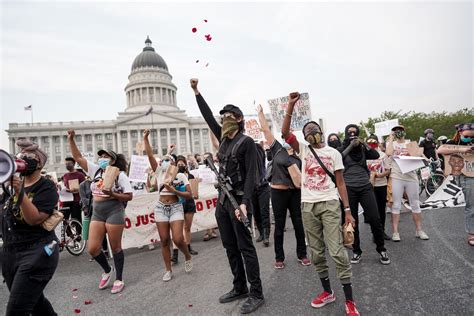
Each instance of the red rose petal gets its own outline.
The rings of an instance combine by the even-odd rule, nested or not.
[[[79,290],[76,288],[77,289],[73,289],[72,292],[75,292]]]
[[[194,306],[191,304],[189,304],[188,307],[190,307],[190,308]]]
[[[209,21],[206,19],[203,21],[206,23]]]
[[[192,32],[195,33],[197,32],[197,28],[193,27],[195,28],[192,28]]]
[[[86,305],[91,305],[92,303],[92,301],[91,300],[87,300],[83,303]]]
[[[212,39],[212,37],[210,37],[206,38],[207,41],[211,41]]]
[[[76,309],[73,311],[77,314],[81,313],[81,310],[80,309]]]

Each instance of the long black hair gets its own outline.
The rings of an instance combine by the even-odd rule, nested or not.
[[[128,165],[127,161],[124,155],[122,154],[117,154],[117,158],[114,163],[113,166],[114,166],[120,169],[119,170],[124,172],[127,173]]]

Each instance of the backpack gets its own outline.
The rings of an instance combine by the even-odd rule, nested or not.
[[[268,182],[271,182],[273,169],[273,162],[276,157],[281,151],[283,148],[282,146],[275,154],[272,159],[268,164],[266,168],[266,175],[265,177]]]

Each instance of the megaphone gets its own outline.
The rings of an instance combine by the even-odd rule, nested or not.
[[[27,169],[27,164],[24,160],[15,158],[5,151],[0,148],[0,185],[10,180],[13,174],[17,173],[24,174]]]

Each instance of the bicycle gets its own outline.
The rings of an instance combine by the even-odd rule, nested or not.
[[[425,170],[419,170],[424,183],[424,188],[426,193],[428,197],[432,195],[443,183],[445,179],[444,173],[441,169],[441,161],[430,158],[429,162],[427,167],[421,169]]]
[[[69,253],[74,256],[80,256],[85,249],[86,245],[86,240],[82,239],[82,224],[78,220],[74,219],[67,219],[65,216],[61,224],[61,232],[59,246],[59,250],[63,251],[65,247]],[[69,207],[65,207],[58,210],[64,214],[71,209]]]

